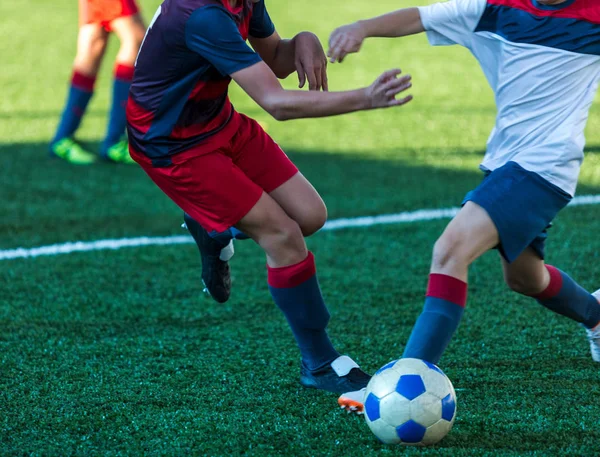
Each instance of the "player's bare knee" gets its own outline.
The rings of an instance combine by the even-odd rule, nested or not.
[[[139,49],[140,44],[136,42],[133,43],[130,42],[126,43],[122,43],[116,58],[117,62],[123,63],[124,64],[133,65],[137,56]]]
[[[515,275],[505,274],[504,278],[507,285],[511,290],[517,293],[527,296],[535,296],[540,294],[544,290],[544,285],[538,281],[532,280],[531,278],[520,276]]]
[[[324,203],[321,208],[316,208],[312,211],[308,217],[304,218],[300,224],[300,227],[303,235],[306,237],[310,236],[319,231],[324,226],[327,221],[327,210]]]
[[[303,260],[306,253],[306,246],[304,241],[304,237],[299,225],[291,219],[287,219],[276,224],[271,225],[269,231],[260,236],[258,241],[261,246],[270,257],[277,260],[278,263],[294,264]]]
[[[432,267],[437,270],[442,270],[457,264],[469,263],[467,259],[463,258],[460,248],[461,244],[460,241],[448,236],[443,236],[438,239],[434,246],[432,257]]]
[[[303,252],[305,245],[303,233],[299,225],[294,221],[290,219],[284,223],[280,224],[277,229],[275,237],[280,248],[288,250],[296,250],[299,252]]]
[[[132,32],[134,33],[129,34],[121,40],[121,47],[126,49],[133,53],[137,54],[142,43],[144,38],[144,34],[142,33]]]
[[[99,36],[86,40],[84,44],[79,46],[75,59],[74,67],[82,70],[87,74],[95,74],[99,66],[106,49],[107,41],[103,36]]]

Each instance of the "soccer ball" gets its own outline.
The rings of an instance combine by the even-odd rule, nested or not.
[[[452,428],[456,415],[456,398],[453,386],[447,376],[436,366],[420,359],[402,359],[388,363],[376,372],[367,386],[364,405],[366,422],[378,439],[386,444],[398,444],[427,446],[437,443],[445,437]]]

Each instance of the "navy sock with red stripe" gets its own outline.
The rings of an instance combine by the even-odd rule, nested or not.
[[[560,270],[550,265],[545,265],[550,275],[550,282],[545,291],[534,297],[540,304],[556,313],[560,314],[582,324],[588,328],[595,328],[600,322],[600,305],[595,297],[580,286],[566,274]]]
[[[125,133],[126,123],[126,105],[134,71],[134,67],[130,65],[120,64],[116,64],[114,72],[113,93],[113,98],[110,113],[107,132],[102,148],[102,153],[105,154],[110,147],[119,142]]]
[[[404,352],[403,358],[416,358],[437,364],[459,325],[465,307],[467,294],[467,283],[450,276],[439,274],[430,274],[429,283],[424,308],[414,327]]]
[[[58,127],[52,142],[53,143],[65,138],[73,136],[80,124],[83,116],[92,97],[96,78],[95,76],[88,76],[78,72],[74,71],[65,107]]]
[[[268,279],[270,292],[275,302],[284,314],[293,333],[301,353],[304,365],[310,370],[318,369],[330,363],[339,356],[328,337],[326,329],[330,316],[323,299],[316,274],[316,268],[313,254],[309,252],[305,260],[295,265],[279,268],[268,267]]]

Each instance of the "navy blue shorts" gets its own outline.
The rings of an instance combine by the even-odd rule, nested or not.
[[[526,170],[513,161],[487,174],[482,182],[477,188],[466,195],[463,205],[471,201],[484,208],[494,223],[498,231],[500,240],[499,251],[508,262],[513,262],[529,246],[543,259],[547,230],[556,216],[570,201],[572,197],[561,189],[546,180],[536,173]]]

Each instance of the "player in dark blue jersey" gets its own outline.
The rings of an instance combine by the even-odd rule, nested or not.
[[[232,254],[232,237],[249,236],[263,248],[267,257],[268,283],[272,297],[289,322],[302,355],[301,382],[304,386],[338,392],[362,389],[370,379],[352,359],[337,352],[327,336],[328,313],[317,281],[314,257],[307,249],[304,238],[320,229],[326,221],[326,208],[320,196],[279,147],[255,121],[235,111],[227,95],[227,88],[232,78],[263,108],[278,120],[336,115],[354,111],[404,105],[411,97],[396,100],[396,96],[410,87],[410,76],[399,77],[400,70],[391,70],[380,76],[371,86],[358,90],[336,93],[327,91],[326,57],[316,35],[304,33],[285,41],[278,35],[262,0],[166,0],[155,14],[138,58],[127,110],[131,155],[163,191],[184,210],[186,223],[198,244],[202,255],[203,279],[211,295],[219,302],[227,301],[230,293],[229,260]],[[312,91],[286,91],[277,80],[298,71],[301,87],[306,79]]]

